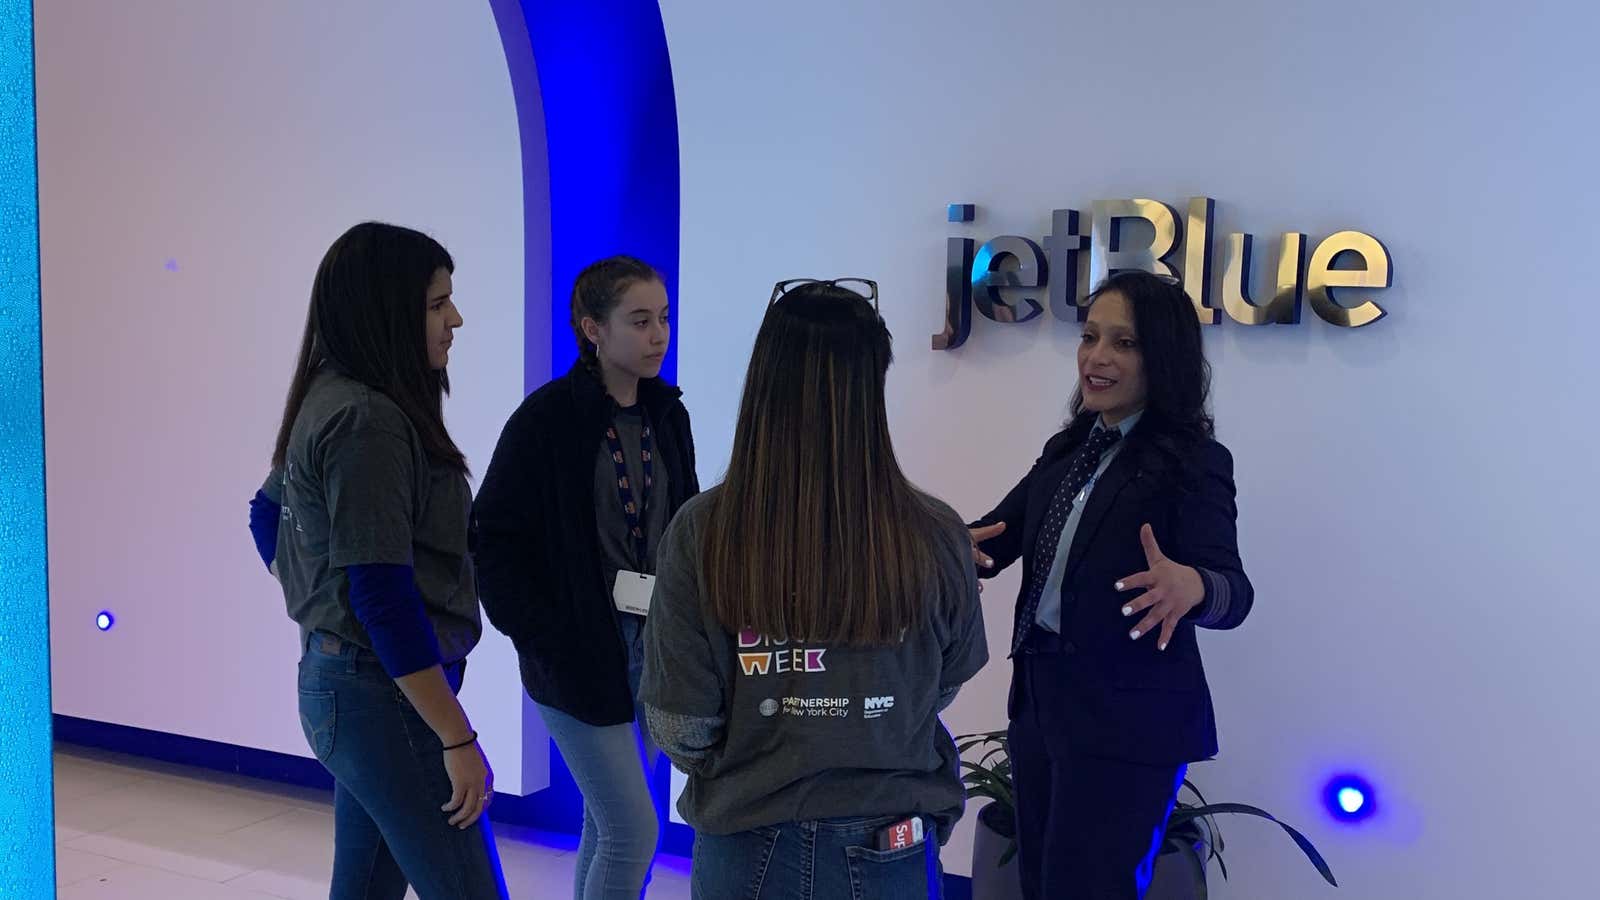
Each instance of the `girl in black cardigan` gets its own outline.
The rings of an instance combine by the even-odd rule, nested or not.
[[[475,501],[476,552],[483,606],[494,626],[512,638],[518,650],[522,679],[584,796],[584,819],[575,883],[576,900],[637,899],[647,879],[660,828],[647,782],[658,755],[635,704],[643,660],[642,641],[660,537],[676,510],[699,490],[689,418],[678,389],[658,377],[670,334],[667,293],[659,273],[639,259],[616,257],[590,265],[577,277],[572,300],[572,322],[582,357],[569,373],[532,393],[509,419]]]

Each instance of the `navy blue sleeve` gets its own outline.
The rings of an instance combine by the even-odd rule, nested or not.
[[[281,506],[274,502],[262,491],[258,491],[250,503],[249,526],[258,552],[264,564],[270,570],[275,558],[279,520],[281,512]]]
[[[398,678],[432,667],[442,661],[435,632],[425,613],[411,566],[391,564],[361,564],[349,566],[345,570],[350,582],[349,598],[353,613],[369,635],[374,650],[389,677]]]
[[[1205,587],[1205,600],[1188,617],[1198,627],[1220,630],[1236,628],[1245,620],[1253,606],[1254,592],[1241,560],[1237,542],[1235,486],[1232,455],[1220,444],[1214,442],[1201,449],[1198,487],[1183,498],[1178,507],[1176,547],[1182,563],[1192,566],[1201,574]]]
[[[995,577],[1020,558],[1024,551],[1022,539],[1025,521],[1028,494],[1031,488],[1032,477],[1039,467],[1038,462],[1008,494],[994,510],[967,526],[972,529],[1003,523],[1007,526],[1001,534],[981,543],[978,547],[994,561],[993,566],[976,569],[977,578],[984,579]]]
[[[980,549],[994,561],[993,567],[977,568],[977,578],[984,579],[995,577],[1024,555],[1023,536],[1026,524],[1028,499],[1035,474],[1060,453],[1060,449],[1068,439],[1068,432],[1063,431],[1051,437],[1028,472],[1002,500],[995,509],[983,517],[967,525],[969,529],[1004,523],[1007,527],[1001,534],[980,544]]]

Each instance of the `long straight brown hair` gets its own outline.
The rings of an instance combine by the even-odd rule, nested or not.
[[[328,249],[315,275],[303,338],[274,449],[273,466],[285,465],[292,429],[317,374],[324,364],[388,396],[412,422],[431,461],[467,472],[466,460],[449,434],[442,417],[442,399],[449,391],[448,372],[430,368],[426,344],[427,288],[438,269],[454,273],[454,261],[442,245],[422,232],[396,225],[366,221],[349,229]]]
[[[885,376],[892,359],[890,333],[871,303],[856,293],[827,283],[798,286],[769,307],[750,358],[727,476],[711,503],[701,554],[709,609],[728,631],[751,630],[772,639],[860,646],[890,646],[921,622],[936,583],[940,521],[926,500],[905,478],[894,455],[885,406]]]

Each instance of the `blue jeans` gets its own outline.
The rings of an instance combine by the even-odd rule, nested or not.
[[[692,900],[909,900],[942,897],[942,872],[938,858],[938,845],[932,820],[924,818],[927,837],[920,845],[895,851],[874,850],[877,833],[904,815],[787,823],[724,836],[697,834],[694,845],[691,885]]]
[[[310,636],[299,666],[299,712],[309,747],[335,779],[335,857],[330,900],[402,900],[409,882],[422,900],[472,900],[507,897],[491,830],[486,817],[465,831],[451,826],[441,807],[453,794],[443,761],[442,745],[371,652],[319,631]],[[464,664],[445,667],[453,690],[459,690]]]
[[[636,723],[610,726],[592,726],[556,709],[539,705],[540,714],[583,796],[583,822],[575,873],[574,900],[639,900],[650,874],[660,832],[655,802],[649,784],[660,753],[651,740],[642,709],[636,709]],[[628,657],[630,687],[636,697],[643,667],[643,618],[622,614],[619,618]]]

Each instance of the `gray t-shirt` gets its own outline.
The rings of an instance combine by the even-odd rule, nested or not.
[[[893,648],[855,649],[794,642],[779,644],[756,634],[729,634],[703,604],[699,538],[718,487],[696,497],[681,509],[664,536],[646,641],[646,664],[640,696],[657,742],[690,777],[678,808],[688,823],[707,834],[728,834],[784,822],[847,817],[925,813],[937,820],[941,843],[963,811],[964,798],[955,743],[937,716],[941,700],[981,669],[989,657],[968,534],[957,514],[935,499],[925,498],[947,524],[947,539],[941,542],[926,623]]]
[[[290,617],[306,632],[323,629],[370,650],[372,642],[351,610],[345,567],[363,564],[411,565],[445,664],[461,660],[477,644],[482,632],[474,569],[467,549],[471,494],[465,475],[451,468],[431,464],[409,419],[386,395],[340,374],[326,370],[315,378],[291,430],[285,467],[270,474],[261,490],[282,508],[275,559]]]
[[[647,540],[647,558],[638,561],[635,543],[630,533],[618,491],[616,470],[607,441],[602,440],[598,450],[595,471],[595,488],[596,518],[604,584],[608,592],[613,588],[617,572],[624,570],[654,575],[658,546],[667,526],[670,501],[667,467],[658,459],[653,461],[650,503],[642,522]],[[641,441],[644,419],[641,406],[617,408],[614,420],[623,449],[626,467],[636,503],[643,500],[643,476]],[[659,454],[659,442],[653,441],[654,448]]]

